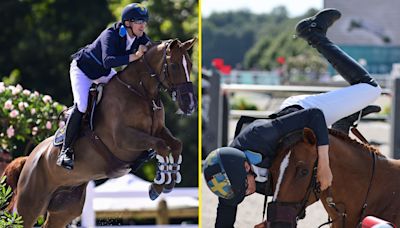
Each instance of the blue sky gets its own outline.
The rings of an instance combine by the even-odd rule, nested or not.
[[[255,13],[268,13],[274,8],[281,5],[285,6],[289,13],[289,16],[293,17],[302,15],[310,8],[322,9],[323,4],[323,0],[201,0],[202,8],[202,15],[205,17],[209,16],[213,12],[236,11],[236,10],[247,9]]]

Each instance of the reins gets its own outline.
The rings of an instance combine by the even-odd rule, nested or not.
[[[152,68],[146,59],[146,54],[142,55],[141,59],[146,67],[147,69],[147,73],[149,74],[150,78],[156,78],[157,82],[158,82],[157,87],[158,92],[162,87],[166,89],[167,87],[162,83],[169,78],[168,66],[167,57],[167,50],[168,46],[171,42],[172,41],[168,41],[163,49],[163,55],[162,60],[163,58],[162,66],[160,72],[158,73]],[[117,80],[120,84],[124,85],[127,89],[136,95],[145,99],[148,100],[151,105],[153,112],[162,109],[160,105],[156,103],[159,103],[159,94],[157,91],[156,97],[155,99],[149,98],[147,90],[143,85],[142,81],[139,82],[139,85],[142,87],[145,94],[142,93],[133,86],[123,81],[119,76],[120,75],[116,75]],[[164,75],[164,79],[162,81],[160,75],[162,74]]]
[[[367,191],[359,218],[357,227],[361,227],[361,223],[366,211],[368,204],[368,200],[372,185],[372,184],[374,177],[376,165],[376,155],[373,151],[369,151],[372,157],[372,169],[371,173],[368,187]],[[337,213],[338,217],[340,217],[342,221],[342,228],[345,228],[345,222],[347,215],[345,207],[343,211],[342,211],[336,206],[339,205],[345,205],[342,203],[335,203],[333,200],[333,196],[331,188],[328,188],[328,196],[326,199],[328,206],[332,208]],[[328,222],[321,224],[318,228],[322,227],[322,226],[330,224],[336,221],[337,220],[332,220],[328,217]]]

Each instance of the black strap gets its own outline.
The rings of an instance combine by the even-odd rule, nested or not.
[[[363,217],[364,217],[366,209],[368,205],[367,201],[368,199],[369,194],[371,189],[372,183],[374,177],[376,162],[376,157],[375,152],[371,152],[372,158],[372,173],[371,175],[369,184],[367,192],[362,209],[361,214],[359,220],[357,224],[359,224],[358,227],[361,227],[361,222]]]
[[[326,225],[328,225],[333,223],[333,219],[332,221],[331,219],[328,215],[328,221],[318,226],[318,228],[320,228]]]

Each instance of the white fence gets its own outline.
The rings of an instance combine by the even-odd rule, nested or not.
[[[143,189],[137,189],[117,191],[113,190],[109,191],[97,191],[93,182],[89,182],[87,189],[85,204],[81,217],[81,221],[82,227],[89,228],[94,228],[96,223],[96,209],[94,206],[94,201],[97,199],[111,200],[114,204],[118,204],[118,200],[122,200],[126,202],[133,199],[132,203],[133,202],[145,199],[145,200],[149,199],[148,191]],[[181,188],[177,187],[171,192],[167,194],[163,194],[158,198],[165,199],[176,197],[190,197],[198,201],[198,188]],[[192,225],[182,224],[184,225],[162,226],[142,226],[145,227],[197,227],[197,225]],[[196,208],[198,205],[196,202]]]

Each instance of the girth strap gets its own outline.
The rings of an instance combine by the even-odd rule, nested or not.
[[[134,171],[136,171],[140,168],[143,163],[148,161],[149,160],[154,157],[156,152],[153,150],[144,151],[139,155],[135,161],[130,162],[124,161],[115,156],[108,148],[104,143],[99,136],[94,133],[96,132],[89,130],[91,129],[88,129],[84,131],[84,136],[89,138],[90,142],[95,146],[97,152],[102,156],[105,161],[108,161],[109,167],[106,173],[110,173],[118,169],[125,168],[127,169],[130,168]]]
[[[94,131],[88,129],[84,131],[84,136],[88,137],[91,143],[95,146],[96,150],[104,159],[104,160],[109,162],[109,169],[106,173],[110,171],[122,168],[129,168],[130,164],[130,162],[123,161],[116,157],[107,147],[103,142],[100,137],[96,135]]]

